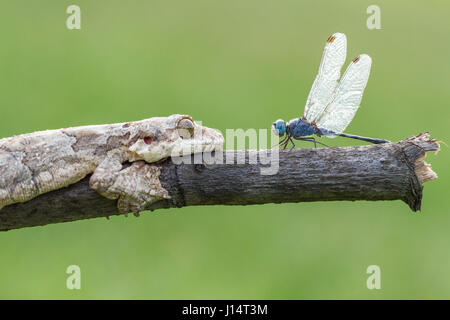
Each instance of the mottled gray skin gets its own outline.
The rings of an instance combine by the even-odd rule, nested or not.
[[[218,131],[198,125],[188,115],[174,115],[167,117],[157,117],[135,122],[105,125],[88,126],[38,132],[0,139],[0,208],[18,202],[25,202],[42,194],[71,185],[91,173],[90,186],[108,199],[117,199],[120,212],[139,212],[148,204],[164,198],[170,198],[159,182],[159,169],[155,166],[144,166],[144,162],[151,163],[176,155],[184,155],[199,152],[209,152],[221,149],[223,144],[223,137]],[[123,170],[121,165],[126,162],[133,162],[132,165]]]

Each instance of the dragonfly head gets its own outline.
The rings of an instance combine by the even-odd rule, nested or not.
[[[272,131],[277,135],[281,137],[285,135],[286,133],[286,124],[284,120],[279,119],[273,123],[272,127]]]

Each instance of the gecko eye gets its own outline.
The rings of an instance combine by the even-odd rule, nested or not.
[[[178,122],[177,127],[178,132],[179,136],[183,139],[191,138],[194,134],[194,124],[191,120],[187,119],[183,119]]]
[[[146,144],[149,145],[151,144],[153,140],[152,137],[146,137],[143,139]]]

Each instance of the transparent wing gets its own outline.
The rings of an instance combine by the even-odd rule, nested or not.
[[[354,59],[350,64],[343,76],[337,89],[333,96],[332,100],[328,105],[321,116],[316,121],[318,127],[330,130],[336,133],[342,133],[352,120],[360,105],[363,94],[365,88],[370,74],[371,64],[371,59],[368,55],[362,54]]]
[[[347,43],[346,36],[341,33],[336,33],[329,37],[325,46],[322,57],[318,73],[316,77],[310,92],[305,106],[304,117],[310,122],[314,121],[321,115],[333,93],[338,85],[338,80],[340,77],[340,72],[346,58],[346,51]]]

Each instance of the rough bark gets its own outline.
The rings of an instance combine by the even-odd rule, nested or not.
[[[227,151],[223,153],[223,159],[246,159],[244,164],[204,164],[175,164],[170,160],[157,165],[161,167],[161,185],[170,192],[171,199],[157,202],[149,206],[147,210],[175,207],[202,205],[244,205],[293,202],[352,200],[402,200],[414,211],[420,210],[422,198],[422,183],[438,177],[423,160],[427,151],[439,151],[439,144],[425,133],[394,143],[353,147],[280,150],[278,173],[273,175],[261,175],[261,163],[248,163],[255,151]],[[90,188],[87,177],[81,181],[66,188],[44,194],[28,202],[11,205],[0,210],[0,231],[114,215],[119,214],[116,207],[116,201],[103,198]]]

